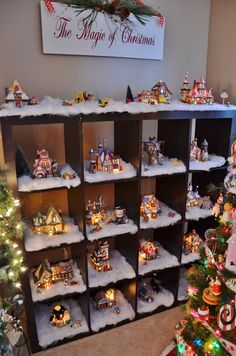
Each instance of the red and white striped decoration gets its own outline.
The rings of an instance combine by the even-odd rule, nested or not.
[[[52,0],[44,0],[44,1],[49,13],[55,13],[55,10],[52,4]]]
[[[233,330],[236,326],[236,309],[235,305],[226,304],[221,307],[217,316],[217,321],[219,328],[223,330],[224,331],[228,331]]]
[[[159,18],[159,22],[161,29],[163,27],[165,20],[164,16],[161,15]]]

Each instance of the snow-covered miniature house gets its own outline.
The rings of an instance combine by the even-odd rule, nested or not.
[[[142,200],[140,208],[140,216],[143,217],[144,221],[148,221],[154,219],[156,219],[161,211],[160,207],[160,203],[158,199],[152,194],[150,195],[146,195],[142,197]]]
[[[153,94],[156,98],[159,104],[162,103],[169,103],[171,98],[172,93],[173,94],[169,89],[165,82],[164,82],[161,80],[159,80],[156,85],[153,86],[152,91]]]
[[[151,165],[161,165],[164,159],[164,157],[161,153],[161,145],[162,141],[157,141],[155,137],[149,137],[149,141],[145,142],[143,142],[144,146],[143,147],[144,152],[146,152],[148,156],[148,164]]]
[[[102,145],[101,142],[98,146],[98,149],[91,148],[90,153],[90,171],[91,173],[95,173],[97,171],[112,173],[117,173],[121,171],[122,171],[122,167],[120,163],[120,156],[111,151],[111,149],[107,147],[106,139],[104,139]]]
[[[190,149],[190,160],[192,161],[205,162],[209,160],[208,149],[208,143],[206,139],[205,138],[201,144],[201,148],[199,147],[198,146],[197,138],[196,138],[191,142]]]
[[[56,305],[53,309],[52,314],[49,319],[50,323],[52,326],[61,327],[65,326],[69,324],[71,320],[71,317],[69,312],[66,307],[65,307],[62,305]]]
[[[24,104],[28,104],[28,103],[30,99],[29,97],[22,88],[20,84],[17,80],[13,80],[11,86],[8,90],[8,92],[5,98],[5,101],[6,103],[15,102],[19,100]],[[18,104],[17,106],[19,106]]]
[[[194,207],[198,207],[201,209],[211,209],[212,207],[212,203],[209,196],[200,197],[198,190],[198,185],[196,188],[194,192],[193,187],[191,183],[190,183],[188,187],[187,199],[186,204],[186,209],[189,210],[189,209]]]
[[[111,288],[105,291],[100,291],[97,293],[96,294],[94,298],[94,303],[95,309],[100,310],[108,308],[110,308],[115,305],[116,305],[116,301],[115,294],[116,293],[114,289]]]
[[[199,236],[194,229],[189,233],[187,234],[183,237],[183,253],[186,255],[190,253],[198,253],[201,241],[200,237]]]
[[[98,247],[91,255],[91,261],[92,265],[98,272],[103,271],[103,272],[107,271],[112,270],[112,267],[110,262],[109,249],[109,245],[107,241],[101,241],[103,242],[98,242]]]
[[[40,213],[37,214],[33,219],[33,232],[37,234],[41,234],[42,233],[50,235],[59,234],[63,232],[64,230],[64,223],[63,219],[58,211],[52,206],[50,206],[47,211],[46,217]]]
[[[86,223],[91,229],[92,232],[94,228],[97,231],[101,229],[101,227],[100,223],[104,221],[106,217],[106,213],[105,206],[102,195],[99,195],[97,201],[91,202],[89,199],[86,209]]]
[[[141,240],[140,241],[139,248],[139,252],[140,258],[144,260],[145,261],[150,261],[157,258],[159,251],[159,249],[156,243],[157,242],[149,241],[143,239]]]
[[[213,104],[214,100],[214,98],[211,89],[208,90],[206,87],[205,79],[201,77],[198,81],[194,81],[192,89],[189,89],[188,84],[189,84],[188,80],[188,76],[186,72],[185,77],[181,91],[181,101],[185,103],[198,105],[199,104]]]
[[[236,274],[236,234],[234,234],[228,239],[227,243],[228,242],[227,256],[226,257],[225,268],[232,272]]]
[[[37,151],[37,157],[34,162],[34,166],[33,177],[36,178],[45,178],[48,176],[59,176],[60,174],[58,168],[58,164],[49,154],[47,150],[43,149]]]

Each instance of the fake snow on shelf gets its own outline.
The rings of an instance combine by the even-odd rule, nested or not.
[[[123,169],[123,170],[117,173],[113,173],[97,171],[96,173],[90,173],[88,168],[89,164],[89,161],[85,161],[85,165],[86,169],[84,171],[84,178],[85,182],[92,183],[104,181],[117,180],[123,179],[132,178],[137,176],[137,172],[135,168],[133,167],[131,163],[127,163],[121,159],[120,160],[120,164],[122,165]]]
[[[94,287],[105,286],[109,284],[110,283],[115,283],[120,280],[127,279],[131,279],[135,277],[135,272],[133,268],[127,261],[124,256],[123,256],[116,250],[111,250],[110,253],[110,261],[113,269],[105,272],[99,272],[94,269],[89,261],[88,262],[89,287],[93,288]]]
[[[125,298],[121,291],[117,290],[116,291],[116,306],[118,306],[120,310],[119,314],[114,313],[114,307],[101,310],[95,310],[92,299],[90,302],[90,311],[91,323],[91,327],[93,331],[97,332],[101,329],[109,325],[115,325],[122,321],[129,319],[129,320],[133,320],[135,317],[135,313],[132,307],[129,303]]]
[[[68,244],[77,243],[84,240],[84,236],[79,230],[78,226],[75,225],[73,220],[67,217],[63,217],[65,224],[65,232],[61,234],[57,234],[53,236],[50,236],[46,234],[34,234],[30,226],[27,227],[24,234],[24,242],[26,251],[38,251],[50,247],[54,247],[59,246],[63,244]]]
[[[142,176],[150,177],[154,176],[163,175],[169,175],[178,173],[182,173],[186,172],[186,167],[183,162],[179,160],[174,158],[170,159],[166,157],[165,158],[163,164],[161,165],[148,166],[148,170],[145,170],[145,166],[146,166],[143,162],[142,165]]]
[[[181,260],[181,264],[186,264],[199,260],[201,258],[199,253],[190,253],[187,255],[183,253],[182,252]]]
[[[183,268],[181,268],[180,273],[179,285],[178,292],[178,298],[177,296],[178,301],[183,301],[187,299],[188,299],[188,294],[187,287],[188,289],[187,273],[187,269]]]
[[[160,203],[161,212],[156,219],[149,220],[148,222],[144,222],[142,217],[140,217],[140,228],[143,229],[155,228],[159,228],[171,225],[173,225],[179,221],[180,219],[181,221],[181,215],[179,214],[175,211],[170,208],[165,204],[161,202]],[[170,216],[167,214],[171,213],[169,214],[175,214],[174,216]]]
[[[38,105],[28,106],[24,106],[16,109],[13,103],[2,105],[2,110],[0,110],[0,117],[17,115],[21,117],[45,115],[44,114],[68,116],[82,114],[86,115],[91,114],[99,114],[111,112],[123,113],[126,112],[132,114],[166,111],[203,111],[222,110],[226,111],[231,110],[236,110],[236,106],[233,105],[229,106],[215,103],[212,105],[189,105],[176,100],[167,105],[165,104],[160,104],[156,106],[135,102],[127,104],[121,101],[115,101],[110,99],[108,106],[104,108],[98,107],[97,101],[74,104],[70,107],[62,106],[62,99],[58,98],[53,98],[49,96],[45,96],[43,100]]]
[[[67,164],[61,166],[60,173],[61,171],[61,177],[36,178],[32,178],[31,176],[27,176],[25,175],[17,179],[18,187],[18,191],[21,192],[28,192],[40,190],[50,189],[54,188],[67,187],[68,189],[72,187],[76,187],[80,185],[81,184],[81,180],[80,179],[74,170]],[[75,173],[76,177],[73,179],[65,179],[63,178],[63,174],[64,172]]]
[[[108,209],[107,213],[107,217],[104,222],[100,223],[100,224],[102,228],[100,231],[96,232],[89,232],[90,230],[88,226],[86,226],[86,231],[88,240],[92,241],[106,237],[114,236],[128,233],[133,234],[137,233],[138,228],[130,218],[129,222],[125,224],[118,224],[118,225],[111,223],[107,224],[107,223],[110,219],[114,219],[113,211]]]
[[[80,320],[82,326],[73,326],[71,323],[63,327],[59,327],[53,326],[49,323],[49,319],[52,312],[52,307],[45,304],[38,304],[35,308],[35,313],[36,323],[39,345],[44,348],[48,346],[65,338],[69,338],[82,333],[90,331],[85,318],[77,301],[72,299],[68,299],[66,300],[60,300],[57,304],[60,304],[67,308],[71,315],[72,321],[77,322],[75,321]],[[53,306],[56,305],[54,302]]]
[[[174,267],[179,265],[178,258],[177,260],[176,256],[172,255],[166,250],[158,243],[159,251],[159,256],[157,256],[157,258],[146,262],[148,263],[144,264],[143,261],[139,260],[139,275],[144,275],[152,271],[165,269],[166,268]]]
[[[144,301],[138,297],[137,306],[137,310],[139,314],[147,313],[151,312],[155,310],[159,307],[161,306],[170,307],[174,302],[174,297],[172,293],[166,289],[162,287],[160,287],[160,291],[156,294],[154,294],[152,295],[153,299],[153,302],[149,303]]]
[[[202,209],[198,207],[192,207],[188,212],[187,210],[185,216],[186,220],[191,220],[198,221],[200,219],[204,219],[208,217],[212,216],[212,210],[210,209]]]
[[[198,170],[204,171],[208,171],[212,168],[220,167],[225,164],[226,161],[224,157],[211,154],[209,154],[209,160],[205,162],[191,161],[190,160],[189,169],[192,171],[200,171]]]
[[[30,285],[31,289],[32,299],[35,302],[41,301],[57,296],[62,296],[71,293],[83,293],[86,289],[86,287],[82,278],[82,276],[79,269],[76,264],[76,263],[71,260],[66,263],[71,263],[73,271],[73,281],[79,282],[79,284],[78,285],[70,286],[65,286],[63,281],[58,282],[52,285],[52,287],[48,289],[46,288],[42,288],[40,289],[40,293],[37,293],[36,286],[33,280],[32,273],[30,273]],[[62,261],[60,264],[63,265]]]

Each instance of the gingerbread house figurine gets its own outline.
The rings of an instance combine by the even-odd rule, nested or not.
[[[49,154],[47,150],[43,149],[41,150],[37,150],[37,156],[34,162],[33,178],[46,178],[49,176],[56,176],[54,177],[60,176],[59,167],[58,169],[58,164]]]
[[[225,268],[232,272],[236,274],[236,234],[234,234],[228,239],[227,244],[228,242],[228,246],[226,258]]]
[[[101,241],[103,242],[98,242],[98,248],[92,253],[90,257],[92,265],[95,269],[95,270],[99,272],[103,271],[103,272],[107,271],[112,270],[112,266],[110,261],[109,250],[109,245],[107,241]]]
[[[11,86],[7,91],[7,94],[5,98],[5,102],[8,103],[14,102],[16,107],[20,107],[25,104],[28,104],[30,99],[29,97],[22,88],[20,84],[17,80],[13,80]]]
[[[159,80],[156,85],[153,86],[152,91],[152,92],[154,96],[157,100],[158,104],[163,103],[168,104],[170,101],[172,93],[173,94],[169,89],[167,85],[164,81],[160,80]]]
[[[139,252],[140,258],[144,260],[145,261],[150,261],[157,258],[159,254],[159,249],[157,243],[153,241],[148,241],[143,239],[141,240],[140,241],[139,248]]]

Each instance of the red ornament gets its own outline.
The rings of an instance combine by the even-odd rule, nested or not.
[[[52,4],[52,0],[44,0],[44,1],[49,13],[55,13],[55,10]]]
[[[198,310],[199,319],[202,321],[208,321],[209,319],[209,308],[207,307],[201,306],[203,307],[199,307]]]

